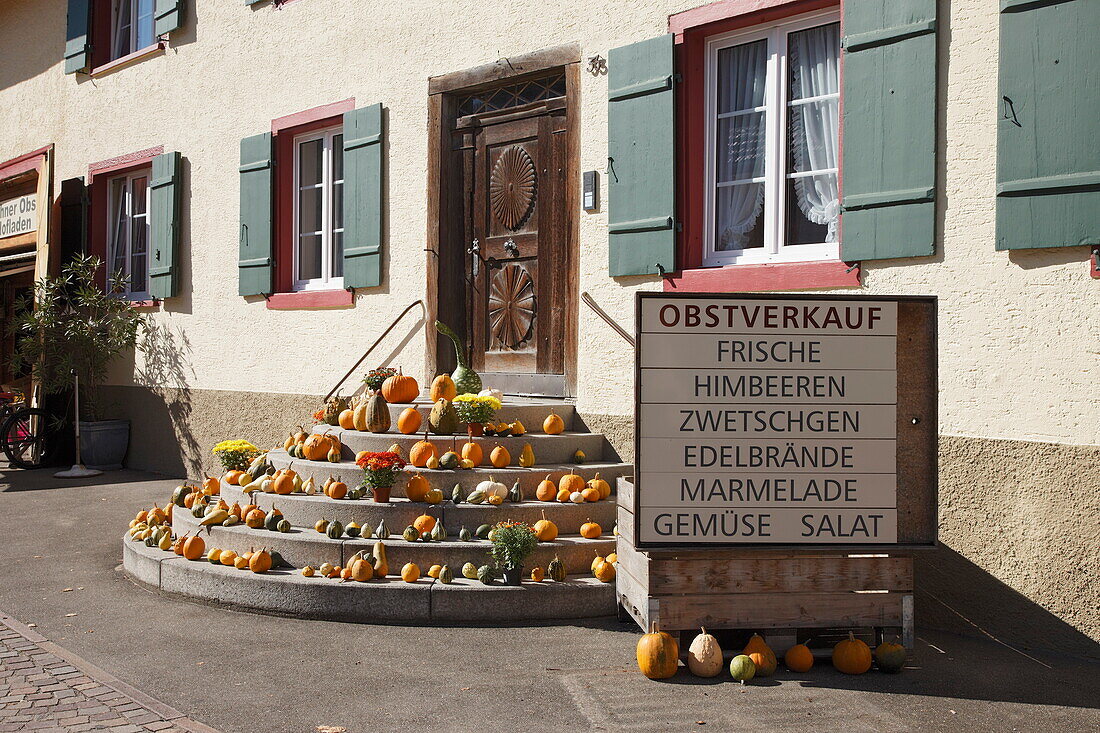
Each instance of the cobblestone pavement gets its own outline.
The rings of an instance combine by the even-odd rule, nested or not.
[[[110,731],[114,733],[144,733],[149,730],[164,733],[217,733],[213,729],[189,719],[179,712],[153,699],[46,639],[31,629],[0,612],[0,731]]]

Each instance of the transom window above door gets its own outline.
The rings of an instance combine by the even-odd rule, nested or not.
[[[122,294],[130,298],[142,300],[149,298],[148,275],[149,209],[149,170],[144,170],[111,179],[109,183],[109,206],[108,259],[111,277],[122,275]]]
[[[516,83],[469,94],[460,98],[458,104],[458,115],[463,116],[485,112],[496,111],[524,105],[534,102],[564,97],[566,93],[565,73],[558,73],[545,77]]]
[[[343,288],[343,238],[344,228],[343,201],[344,197],[343,144],[342,128],[332,128],[324,131],[301,135],[294,140],[294,176],[295,186],[294,209],[294,264],[293,289],[298,290],[327,290]]]
[[[111,59],[118,59],[153,45],[156,40],[154,30],[154,0],[113,0]]]
[[[830,13],[708,38],[706,46],[707,101],[706,188],[703,265],[711,266],[750,263],[838,259],[839,189],[839,14]]]

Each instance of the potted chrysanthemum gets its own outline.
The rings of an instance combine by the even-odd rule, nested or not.
[[[492,395],[478,395],[468,393],[455,396],[453,405],[460,421],[467,424],[467,433],[472,437],[482,435],[484,430],[484,424],[492,421],[497,410],[501,408],[501,401]]]
[[[355,463],[364,471],[363,485],[369,490],[374,502],[388,502],[390,498],[390,492],[399,472],[405,467],[406,463],[397,453],[390,451],[364,453]]]
[[[505,585],[520,586],[523,573],[523,562],[534,552],[539,542],[533,526],[525,522],[502,521],[496,524],[490,534],[492,546],[489,552],[496,565],[502,570]]]
[[[259,449],[247,440],[224,440],[213,447],[212,452],[220,461],[225,471],[234,470],[245,471],[255,457],[259,455]]]

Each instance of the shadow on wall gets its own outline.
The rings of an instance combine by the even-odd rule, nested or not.
[[[150,323],[141,347],[144,357],[144,364],[134,372],[135,382],[149,386],[163,401],[164,409],[151,409],[134,414],[134,409],[130,409],[133,428],[131,432],[130,467],[147,468],[181,475],[196,476],[200,473],[202,448],[192,429],[191,420],[193,410],[189,381],[193,374],[190,364],[191,344],[186,334],[173,332],[169,325],[155,322]],[[156,460],[152,460],[145,442],[154,436],[166,433],[175,436],[169,445],[159,445],[151,450],[161,454]]]
[[[46,2],[39,0],[11,0],[7,2],[0,2],[0,45],[4,58],[0,66],[0,89],[8,89],[20,83],[38,76],[55,66],[58,74],[62,74],[61,65],[64,54],[66,29],[67,3],[57,0]]]

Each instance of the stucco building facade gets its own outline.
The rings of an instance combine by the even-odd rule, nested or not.
[[[998,250],[999,178],[998,131],[1007,115],[1027,115],[1026,103],[1009,110],[999,83],[999,36],[1007,19],[998,4],[980,0],[898,3],[890,19],[879,1],[871,15],[892,26],[932,26],[908,32],[931,43],[932,55],[912,57],[928,74],[912,81],[933,104],[913,126],[857,151],[850,135],[834,141],[813,180],[838,176],[844,190],[849,156],[874,157],[881,146],[905,147],[896,164],[932,177],[914,227],[877,224],[879,237],[931,235],[921,256],[876,255],[874,242],[863,257],[846,257],[845,218],[825,238],[811,259],[781,255],[793,237],[794,180],[751,171],[738,179],[776,191],[789,216],[769,218],[774,199],[765,197],[760,251],[779,238],[778,251],[755,257],[756,243],[737,249],[709,228],[737,205],[703,189],[721,190],[722,173],[684,159],[723,135],[722,119],[789,108],[796,93],[772,103],[769,77],[760,71],[761,96],[727,112],[689,101],[711,73],[748,73],[721,49],[745,49],[792,21],[792,32],[851,21],[838,3],[729,0],[699,9],[699,0],[644,0],[628,3],[447,2],[364,3],[353,0],[147,3],[168,32],[120,41],[116,19],[92,1],[85,29],[86,59],[74,58],[71,1],[9,0],[0,11],[0,161],[50,147],[54,196],[75,177],[88,185],[87,248],[107,253],[120,177],[147,169],[155,156],[175,153],[174,262],[166,297],[135,290],[152,323],[144,349],[114,366],[108,391],[119,415],[133,420],[129,466],[196,476],[210,463],[209,446],[226,437],[246,437],[261,445],[281,441],[408,304],[425,301],[391,332],[365,366],[398,365],[425,384],[450,362],[430,326],[436,317],[462,325],[454,268],[465,268],[461,180],[476,190],[492,171],[463,168],[461,149],[493,151],[492,129],[506,130],[502,141],[525,140],[540,187],[558,214],[521,202],[513,245],[530,247],[520,235],[557,236],[558,260],[537,258],[553,292],[534,289],[540,304],[560,298],[560,321],[537,339],[539,354],[517,368],[502,358],[489,371],[553,375],[553,380],[519,379],[516,389],[575,398],[579,416],[631,458],[634,350],[580,300],[582,292],[628,331],[633,331],[634,293],[649,290],[788,290],[874,294],[931,294],[939,297],[940,548],[919,558],[918,623],[975,624],[1041,645],[1094,649],[1100,637],[1100,595],[1094,580],[1100,544],[1100,403],[1096,389],[1100,358],[1100,285],[1093,247],[1100,243],[1100,208],[1093,208],[1092,237]],[[619,50],[669,33],[674,82],[669,146],[677,224],[669,230],[675,258],[649,274],[634,274],[615,257],[615,231],[633,233],[615,213],[615,190],[630,174],[613,155],[617,77],[634,56]],[[266,135],[273,166],[272,283],[263,294],[242,294],[243,139]],[[350,156],[348,116],[360,111],[371,155],[354,160],[382,171],[374,189],[354,193],[376,202],[375,219],[331,223],[341,165],[329,156],[342,145],[325,132],[344,119],[344,156]],[[332,241],[355,228],[372,243],[362,287],[340,288]],[[325,188],[315,272],[306,272],[304,204],[283,189]],[[543,85],[490,109],[472,101],[535,79]],[[507,130],[507,115],[541,106],[539,131]],[[317,181],[305,180],[305,150],[286,159],[279,140],[321,156]],[[1096,22],[1086,0],[1036,4]],[[806,95],[828,105],[847,92],[826,81]],[[582,173],[597,171],[595,199],[585,202]],[[496,116],[465,129],[463,120],[492,112]],[[707,54],[711,37],[732,39]],[[135,28],[146,4],[133,4]],[[479,240],[502,247],[490,230]],[[1068,42],[1065,64],[1078,62]]]

